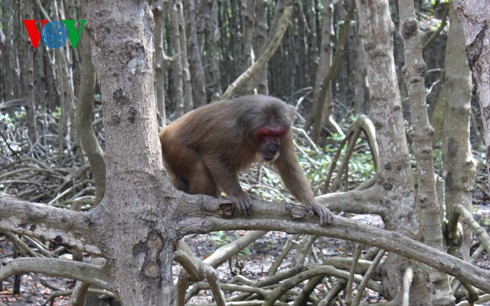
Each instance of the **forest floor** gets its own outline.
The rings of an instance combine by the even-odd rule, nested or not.
[[[266,277],[269,268],[280,253],[290,235],[282,232],[269,232],[247,248],[241,253],[222,265],[218,269],[220,279],[226,282],[238,274],[252,280],[258,280]],[[62,279],[31,273],[27,273],[20,276],[20,294],[13,294],[13,288],[14,276],[0,284],[0,302],[10,306],[37,305],[44,305],[63,306],[70,305],[69,296],[56,297],[51,303],[47,302],[50,295],[55,291],[67,290],[73,287],[73,281],[66,279]],[[222,232],[188,236],[186,241],[200,258],[205,258],[220,246],[245,234],[247,231],[235,231],[226,235]],[[324,257],[335,256],[351,257],[356,244],[346,241],[324,237],[318,239],[315,243],[316,250],[321,251]],[[481,193],[476,192],[475,201],[476,205],[475,214],[481,224],[485,224],[490,228],[490,199],[484,199]],[[13,252],[11,243],[4,237],[0,235],[0,257],[3,264],[11,260]],[[198,295],[191,299],[190,303],[199,304],[213,302],[209,292],[201,291]],[[361,222],[378,226],[382,223],[378,217],[370,216],[353,216]],[[294,263],[291,255],[287,260],[282,263],[280,269],[286,269]],[[477,265],[490,270],[490,262],[487,254],[487,260],[478,262]],[[383,301],[378,295],[368,293],[370,302],[378,302]],[[110,301],[101,301],[97,306],[110,305]],[[174,268],[175,275],[178,275],[179,268],[176,264]]]

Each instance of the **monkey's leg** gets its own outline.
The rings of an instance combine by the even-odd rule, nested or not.
[[[163,151],[163,155],[166,167],[172,179],[172,182],[176,188],[190,194],[204,194],[216,196],[217,194],[218,188],[209,171],[206,167],[199,152],[174,142],[170,143],[166,142]]]
[[[218,194],[218,189],[216,184],[210,172],[205,165],[201,158],[195,160],[192,170],[189,174],[187,181],[188,183],[188,189],[187,193],[194,194],[205,194],[215,196]]]
[[[253,209],[251,203],[251,197],[241,188],[236,171],[232,166],[223,160],[219,160],[213,157],[209,157],[204,160],[205,164],[209,170],[214,180],[222,191],[229,197],[233,200],[242,214],[249,215],[253,214]]]

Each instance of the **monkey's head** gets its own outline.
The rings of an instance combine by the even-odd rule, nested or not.
[[[258,96],[262,98],[253,101],[253,103],[244,104],[247,106],[241,112],[242,116],[239,117],[238,123],[246,133],[245,137],[256,146],[258,152],[263,160],[267,162],[273,161],[279,157],[280,147],[290,129],[293,113],[292,109],[282,100],[270,97]]]
[[[272,121],[267,123],[258,130],[255,135],[256,140],[258,144],[258,152],[263,160],[267,162],[274,161],[279,155],[279,150],[283,139],[287,131],[286,127],[276,122]]]

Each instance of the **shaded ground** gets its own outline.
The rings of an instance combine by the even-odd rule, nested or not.
[[[229,280],[239,274],[249,279],[256,280],[267,276],[267,272],[274,260],[281,252],[286,241],[291,235],[281,232],[269,232],[240,254],[218,268],[220,279],[224,281]],[[70,280],[53,278],[48,276],[29,273],[21,276],[20,294],[13,294],[13,276],[3,283],[3,287],[0,297],[2,302],[10,306],[31,305],[42,305],[53,291],[70,289],[73,285]],[[188,236],[186,241],[197,255],[202,258],[207,257],[228,239],[222,232]],[[315,248],[323,253],[326,257],[335,255],[342,256],[349,256],[355,248],[354,244],[336,239],[324,238],[319,238]],[[12,259],[12,244],[2,236],[0,236],[0,255],[4,263]],[[193,303],[206,302],[212,302],[210,294],[204,291],[190,301]],[[52,305],[61,306],[70,305],[68,297],[58,297]],[[289,257],[281,266],[281,270],[289,267],[293,263]],[[246,231],[232,232],[232,240],[246,233]],[[174,265],[174,275],[178,275],[179,265]],[[294,250],[291,255],[295,254]]]

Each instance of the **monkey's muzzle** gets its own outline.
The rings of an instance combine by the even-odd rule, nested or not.
[[[261,153],[262,158],[267,162],[270,162],[274,160],[278,157],[279,154],[278,154],[280,146],[279,144],[271,143],[272,144],[268,144],[266,148]]]

